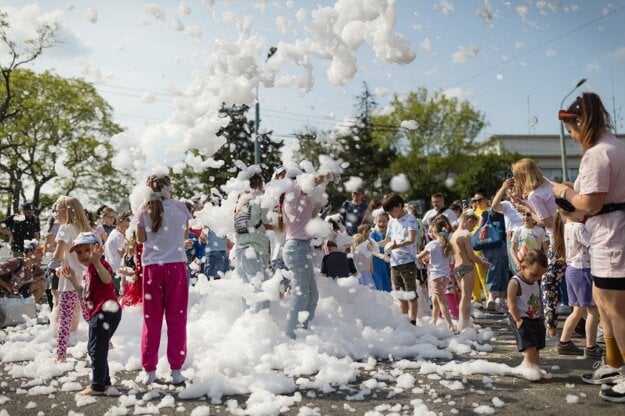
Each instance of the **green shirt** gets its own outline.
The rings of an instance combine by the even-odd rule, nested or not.
[[[248,203],[251,209],[249,223],[249,233],[236,233],[235,236],[236,248],[243,248],[252,247],[258,254],[269,255],[269,239],[262,224],[269,223],[270,221],[267,217],[268,209],[261,207],[260,197],[261,193],[257,192],[252,192],[254,193],[244,195],[240,198],[246,198],[251,200]],[[242,209],[248,209],[247,204]],[[258,224],[261,224],[258,228],[254,226]]]

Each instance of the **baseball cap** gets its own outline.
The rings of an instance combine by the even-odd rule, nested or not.
[[[102,244],[101,240],[95,233],[91,232],[81,232],[74,240],[71,247],[70,252],[73,252],[78,245],[89,244]]]
[[[33,211],[35,210],[35,208],[33,204],[27,202],[22,204],[22,210]]]

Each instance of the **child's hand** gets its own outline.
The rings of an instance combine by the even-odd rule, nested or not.
[[[69,266],[64,266],[58,269],[57,270],[57,276],[60,278],[65,278],[70,281],[73,285],[78,285],[78,280],[76,275],[73,269]]]
[[[104,253],[104,248],[103,246],[99,244],[94,244],[93,247],[90,258],[89,256],[89,260],[92,264],[96,264],[99,263]]]
[[[184,241],[184,247],[188,249],[193,247],[194,243],[195,242],[191,239],[188,239]]]

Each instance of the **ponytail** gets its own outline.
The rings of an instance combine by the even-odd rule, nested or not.
[[[147,178],[146,184],[152,191],[152,196],[150,200],[146,202],[145,207],[149,213],[152,225],[151,231],[155,233],[159,231],[162,226],[164,209],[162,201],[171,197],[171,191],[172,191],[170,178],[167,176],[160,176],[152,175]]]

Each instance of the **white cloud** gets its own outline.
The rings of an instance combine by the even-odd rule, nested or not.
[[[452,54],[452,63],[464,63],[470,58],[472,58],[478,55],[480,48],[479,46],[473,46],[469,48],[460,47],[458,51]]]
[[[452,98],[463,98],[468,94],[460,87],[454,87],[443,90],[443,94],[447,97]]]
[[[420,43],[421,48],[429,54],[431,54],[433,50],[431,39],[427,38]]]
[[[601,68],[599,64],[595,61],[591,61],[593,62],[587,63],[585,67],[587,72],[592,72],[599,71]]]
[[[625,59],[625,46],[621,47],[620,47],[614,51],[609,54],[609,57],[616,60],[621,60]]]

